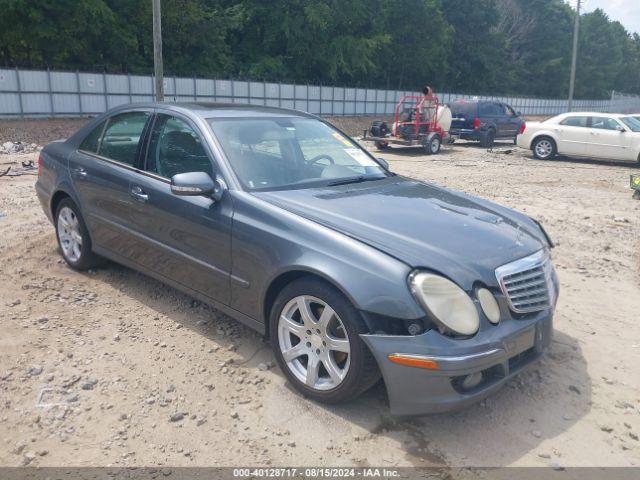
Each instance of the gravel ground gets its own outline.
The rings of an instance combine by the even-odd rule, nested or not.
[[[553,253],[562,288],[555,321],[556,335],[547,355],[487,400],[460,413],[409,419],[390,418],[382,384],[349,405],[328,407],[310,402],[292,391],[274,364],[270,350],[259,335],[195,300],[140,274],[114,264],[84,274],[67,269],[57,250],[54,233],[35,198],[32,170],[21,176],[0,178],[0,438],[0,466],[97,466],[346,465],[357,466],[501,466],[506,465],[621,466],[640,465],[640,324],[640,202],[632,200],[627,178],[638,169],[629,165],[586,160],[535,161],[528,153],[506,145],[512,154],[490,153],[471,144],[458,143],[429,158],[418,151],[396,149],[383,153],[393,171],[478,195],[520,210],[541,220],[558,246]],[[79,124],[59,121],[0,124],[0,141],[60,138]],[[38,158],[32,154],[0,155],[0,163],[21,170],[20,162]],[[26,136],[6,138],[9,127]]]

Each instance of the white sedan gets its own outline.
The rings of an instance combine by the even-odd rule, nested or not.
[[[519,147],[532,150],[534,156],[539,159],[551,159],[557,154],[573,156],[602,158],[618,160],[632,160],[640,163],[640,120],[629,115],[588,112],[570,112],[553,117],[542,122],[535,122],[527,123],[524,131],[517,136],[517,143]]]

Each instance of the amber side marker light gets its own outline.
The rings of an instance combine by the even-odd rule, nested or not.
[[[389,354],[388,357],[389,361],[400,365],[433,370],[438,370],[439,367],[436,361],[417,357],[415,356],[400,354],[397,353],[393,354]]]

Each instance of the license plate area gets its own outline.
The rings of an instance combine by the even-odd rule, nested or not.
[[[534,346],[535,342],[535,328],[533,327],[515,336],[510,338],[504,342],[506,352],[510,357],[521,353],[529,349]]]

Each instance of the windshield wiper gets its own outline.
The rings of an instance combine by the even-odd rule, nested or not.
[[[358,176],[354,176],[336,180],[328,183],[327,186],[334,186],[347,184],[358,183],[367,181],[378,180],[386,177],[368,176],[360,175]]]

